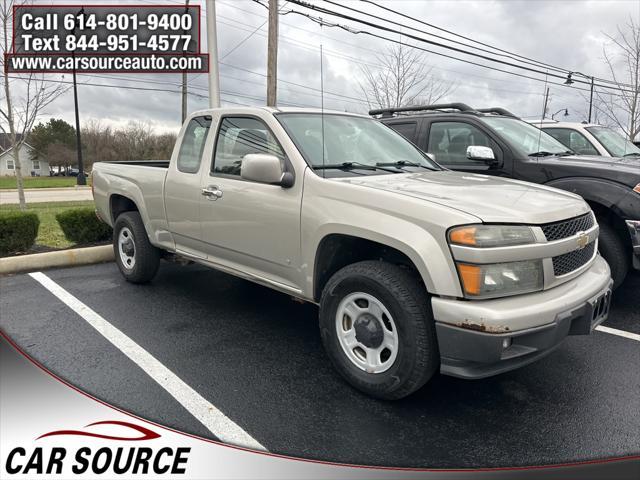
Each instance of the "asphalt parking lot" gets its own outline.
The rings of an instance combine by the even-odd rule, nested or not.
[[[598,331],[591,336],[571,337],[547,358],[521,369],[484,380],[466,381],[438,375],[418,393],[398,402],[380,402],[357,393],[334,373],[322,349],[318,332],[316,307],[292,302],[289,297],[230,276],[197,266],[183,267],[165,263],[153,283],[142,287],[125,283],[114,264],[46,271],[47,276],[129,337],[271,452],[325,460],[374,465],[421,467],[508,466],[557,463],[640,453],[640,341]],[[58,375],[99,398],[142,417],[203,437],[216,438],[210,431],[138,365],[119,350],[84,319],[27,274],[0,278],[0,326],[23,350]],[[605,326],[640,335],[640,275],[636,272],[615,295],[612,312]]]

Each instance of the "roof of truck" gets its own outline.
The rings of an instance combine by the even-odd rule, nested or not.
[[[538,127],[543,128],[547,127],[562,128],[566,128],[579,129],[587,127],[601,127],[596,123],[569,122],[560,122],[556,120],[551,120],[545,119],[544,121],[536,120],[529,120],[529,123]]]
[[[355,116],[370,118],[369,116],[351,112],[316,108],[284,107],[254,106],[231,106],[225,107],[203,109],[192,113],[195,115],[203,115],[221,111],[225,113],[231,112],[248,114],[266,111],[272,113],[298,113],[337,114]]]

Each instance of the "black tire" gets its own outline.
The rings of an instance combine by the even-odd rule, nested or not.
[[[603,220],[599,220],[600,231],[599,236],[599,252],[609,265],[611,270],[611,275],[614,281],[613,289],[616,289],[622,284],[628,272],[630,259],[630,255],[620,237],[614,228]]]
[[[159,267],[160,255],[160,250],[152,245],[149,241],[147,233],[140,215],[137,211],[129,211],[119,215],[114,225],[113,240],[114,251],[116,262],[122,274],[127,281],[134,283],[146,283],[152,280],[155,276]],[[132,265],[125,265],[120,254],[119,238],[120,234],[124,229],[133,242]]]
[[[428,293],[413,274],[395,265],[380,261],[364,261],[344,267],[332,276],[323,290],[320,305],[320,327],[322,340],[326,351],[333,365],[346,381],[359,390],[371,396],[387,400],[395,400],[405,397],[422,387],[434,374],[439,368],[440,360],[434,322]],[[355,291],[371,295],[381,302],[391,315],[397,329],[398,345],[397,355],[388,370],[377,373],[369,373],[360,368],[349,359],[338,339],[336,316],[341,301]]]

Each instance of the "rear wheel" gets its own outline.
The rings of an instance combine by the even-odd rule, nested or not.
[[[439,357],[434,323],[427,292],[414,275],[395,265],[379,261],[364,261],[343,268],[330,279],[323,292],[320,305],[320,326],[323,343],[329,357],[337,371],[354,387],[372,396],[384,399],[400,399],[414,392],[426,383],[439,368]]]
[[[116,262],[122,274],[127,281],[134,283],[146,283],[152,280],[156,274],[159,266],[160,256],[160,250],[150,243],[142,220],[138,212],[132,211],[123,213],[117,217],[114,227],[113,243]]]
[[[614,281],[613,289],[620,286],[623,282],[628,272],[630,256],[624,244],[615,229],[608,223],[601,219],[599,222],[600,231],[599,238],[599,251],[610,267],[611,271],[611,275]]]

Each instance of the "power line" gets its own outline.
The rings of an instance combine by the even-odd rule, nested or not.
[[[429,53],[487,69],[537,81],[544,82],[543,79],[479,63],[428,49],[390,38],[365,30],[355,30],[351,27],[335,23],[331,23],[322,19],[300,11],[292,10],[286,13],[294,13],[305,17],[316,23],[326,26],[340,28],[353,34],[361,34],[370,36],[398,44],[403,45]],[[390,29],[386,29],[392,32],[412,38],[421,39]],[[297,0],[290,0],[290,3],[294,3],[310,9]],[[564,86],[564,83],[553,82],[549,81],[549,84]],[[574,90],[590,91],[589,89],[573,87]],[[617,96],[621,96],[620,94],[610,93],[606,95]],[[535,73],[544,74],[547,72],[535,71]],[[253,0],[254,2],[259,3],[258,0]],[[602,87],[606,89],[612,87]],[[374,24],[374,28],[378,28]]]
[[[414,17],[392,9],[388,7],[379,4],[371,0],[359,0],[375,6],[386,11],[390,12],[424,25],[455,36],[487,47],[504,53],[511,58],[516,57],[536,63],[544,67],[567,73],[578,73],[584,76],[583,74],[562,67],[558,67],[550,64],[533,59],[529,57],[512,52],[503,49],[471,38],[437,26]],[[625,86],[633,88],[633,85],[627,84],[621,84],[613,80],[600,78],[601,77],[592,77],[598,80],[604,82]],[[456,43],[461,43],[451,39],[447,40]],[[427,32],[423,32],[429,35],[435,36],[435,35]],[[328,0],[324,0],[330,3],[335,3]],[[479,48],[473,46],[469,46],[473,48]]]
[[[460,53],[496,63],[521,69],[534,73],[543,74],[564,80],[566,76],[556,74],[549,72],[543,72],[526,66],[513,63],[468,51],[460,48],[427,39],[403,32],[359,18],[341,13],[301,0],[290,0],[290,3],[297,5],[303,8],[316,11],[325,14],[337,17],[388,32],[401,35],[412,39],[421,42]],[[334,27],[338,27],[355,34],[361,33],[381,38],[398,43],[403,43],[367,31],[359,30],[355,30],[348,26],[330,23],[320,18],[312,18],[311,16],[295,10],[291,10],[285,13],[296,13],[307,17],[323,25]],[[599,87],[633,93],[629,91],[614,87],[600,84],[594,84]],[[443,56],[448,56],[440,52],[422,49],[430,53]],[[592,82],[575,79],[575,83],[582,83],[588,85]],[[450,56],[449,57],[461,61],[466,60]],[[262,5],[260,0],[253,0],[254,2]],[[343,7],[352,10],[359,11],[350,7]],[[366,15],[372,16],[365,12],[360,12]],[[386,20],[391,23],[398,23],[392,21]],[[492,68],[485,65],[482,65],[486,68]],[[412,46],[414,49],[419,47]],[[477,65],[482,64],[473,63]]]

